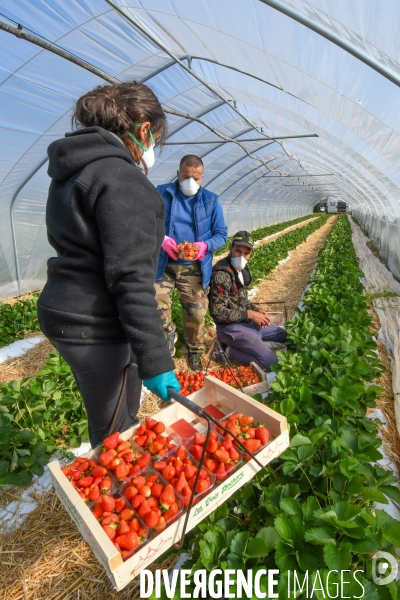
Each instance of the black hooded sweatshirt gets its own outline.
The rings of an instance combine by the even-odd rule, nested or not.
[[[65,138],[52,143],[48,148],[49,162],[48,173],[51,179],[46,211],[46,220],[49,242],[58,255],[48,260],[48,280],[38,301],[38,313],[41,329],[47,337],[66,342],[82,344],[123,343],[129,342],[137,358],[139,377],[145,379],[174,369],[155,300],[154,279],[161,244],[165,233],[164,202],[161,196],[134,162],[131,154],[118,138],[100,127],[91,127],[67,134]]]

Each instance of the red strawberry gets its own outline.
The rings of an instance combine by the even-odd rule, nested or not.
[[[100,490],[98,486],[97,485],[91,488],[89,495],[89,500],[91,501],[95,501],[99,499],[100,495]]]
[[[228,452],[222,448],[220,448],[214,452],[213,457],[220,463],[226,463],[229,461],[230,457]]]
[[[131,463],[134,461],[135,457],[135,453],[132,451],[126,451],[128,452],[123,452],[121,457],[126,464]]]
[[[122,463],[118,465],[115,470],[115,475],[117,479],[123,479],[127,477],[129,473],[129,467],[124,463]]]
[[[106,450],[115,449],[118,445],[120,432],[116,432],[109,436],[103,441],[103,445]]]
[[[201,434],[196,432],[194,435],[194,445],[198,445],[203,446],[205,442],[206,437],[205,434]]]
[[[146,431],[147,438],[146,445],[150,444],[151,443],[156,440],[157,436],[157,434],[153,431],[148,431],[147,433]]]
[[[88,488],[93,482],[93,478],[92,476],[88,476],[79,480],[79,486],[82,488]]]
[[[162,473],[163,477],[168,481],[172,479],[175,475],[176,472],[174,467],[171,465],[167,465],[167,466],[163,468]]]
[[[212,454],[216,451],[218,447],[218,443],[217,441],[213,439],[209,439],[207,446],[207,451]]]
[[[202,454],[203,448],[202,446],[198,445],[194,445],[191,450],[191,452],[193,456],[196,460],[200,460]]]
[[[110,515],[105,516],[102,522],[102,525],[110,525],[114,527],[115,528],[117,528],[119,523],[119,516],[113,513],[109,514]]]
[[[126,451],[131,449],[131,445],[129,441],[124,441],[120,443],[119,444],[116,449],[118,453],[120,453],[124,450],[126,450]]]
[[[97,501],[94,507],[93,511],[94,517],[95,515],[96,519],[100,519],[103,515],[103,510],[101,501]]]
[[[164,488],[164,486],[160,483],[155,483],[151,488],[151,495],[155,498],[159,498]]]
[[[168,483],[165,487],[159,498],[160,502],[160,507],[162,511],[163,512],[164,512],[169,509],[171,505],[175,502],[175,492],[172,485]]]
[[[111,496],[106,494],[104,495],[103,495],[101,499],[103,511],[108,512],[112,512],[115,508],[115,499]]]
[[[157,526],[159,519],[161,515],[161,511],[156,509],[152,510],[145,515],[145,519],[146,525],[150,528]]]
[[[109,470],[114,470],[119,464],[123,463],[123,459],[122,458],[117,456],[117,457],[114,458],[107,466]]]
[[[184,464],[182,460],[178,457],[174,465],[175,470],[177,475],[178,475],[182,472],[184,468]]]
[[[178,506],[176,502],[174,502],[169,509],[165,512],[163,516],[166,522],[172,518],[177,514],[179,510]]]
[[[207,478],[207,473],[205,469],[203,468],[201,468],[199,476],[200,481],[201,480]]]
[[[182,492],[183,488],[187,486],[187,481],[184,472],[182,472],[179,477],[175,485],[175,488],[179,493]]]
[[[164,461],[158,461],[154,463],[154,469],[158,471],[162,471],[167,465],[168,464]]]
[[[232,439],[225,439],[222,444],[223,448],[228,451],[229,451],[229,449],[233,447],[233,443]]]
[[[140,476],[135,477],[132,482],[136,487],[141,486],[139,485],[144,485],[146,484],[146,480],[144,476],[140,475]]]
[[[256,428],[252,427],[250,427],[245,430],[245,431],[248,437],[252,439],[256,437]]]
[[[210,485],[210,480],[208,479],[201,479],[203,480],[199,480],[196,487],[196,493],[201,493],[205,491]]]
[[[251,425],[253,422],[253,417],[250,417],[242,416],[239,421],[239,424],[242,425]]]
[[[107,493],[111,490],[112,486],[112,483],[110,477],[106,476],[102,481],[99,486],[100,487],[100,491],[102,494],[106,494]]]
[[[138,485],[138,490],[139,494],[147,498],[151,496],[151,488],[147,485],[140,485],[139,487]]]
[[[139,494],[138,495],[134,497],[131,503],[134,509],[138,509],[143,502],[145,502],[145,497]]]
[[[105,452],[99,455],[99,459],[102,465],[105,467],[116,457],[117,453],[114,449],[110,449]]]
[[[137,464],[131,467],[129,472],[129,476],[132,476],[139,472],[141,469],[141,468],[141,467]]]
[[[204,462],[205,467],[211,472],[214,473],[216,470],[218,466],[218,462],[214,459],[206,459]]]
[[[77,470],[83,473],[87,470],[88,470],[90,465],[88,460],[86,460],[77,465]]]
[[[130,500],[137,496],[138,494],[138,490],[134,485],[130,485],[125,489],[124,494],[127,499]]]
[[[215,474],[218,480],[224,479],[226,476],[225,465],[222,463],[220,463],[216,471],[215,470]]]
[[[128,521],[133,517],[134,513],[134,511],[133,510],[129,508],[124,508],[126,509],[123,509],[120,515],[120,519],[123,520]]]
[[[123,497],[116,499],[115,504],[115,509],[114,509],[117,513],[121,513],[121,511],[123,511],[126,506],[126,501],[124,497]]]
[[[103,525],[103,529],[111,541],[112,540],[114,539],[116,535],[116,531],[115,528],[109,525]]]
[[[270,439],[270,434],[269,430],[265,427],[264,426],[256,429],[255,434],[256,439],[260,440],[261,444],[264,445],[268,443]]]
[[[156,474],[151,474],[146,476],[146,481],[147,485],[149,485],[155,483],[159,481],[159,476]]]
[[[120,535],[128,533],[131,531],[130,527],[126,520],[122,519],[120,520],[118,531],[118,535]]]
[[[155,439],[154,440],[155,443],[158,443],[162,445],[162,447],[166,446],[168,444],[169,440],[167,437],[161,435],[157,435]]]
[[[149,417],[147,417],[145,418],[146,428],[152,431],[157,422],[156,420]]]
[[[161,434],[165,432],[165,425],[161,422],[157,422],[153,429],[153,430],[157,435]]]
[[[143,436],[138,436],[135,440],[136,444],[140,446],[141,447],[145,446],[145,445],[147,441],[147,436],[141,435]]]
[[[249,439],[245,441],[245,447],[254,454],[256,452],[261,448],[261,441],[257,439]],[[251,460],[251,456],[247,454],[243,457],[247,460]]]
[[[235,461],[239,460],[240,456],[240,454],[238,450],[234,447],[231,447],[229,451],[229,455],[231,460]]]
[[[129,531],[131,532],[120,536],[117,536],[115,541],[123,548],[127,550],[132,550],[136,548],[139,544],[139,540],[137,535],[135,532]]]
[[[186,479],[188,480],[192,478],[196,473],[197,472],[197,468],[195,466],[191,465],[187,465],[184,470],[184,474]]]
[[[140,525],[139,520],[136,518],[135,518],[131,520],[129,524],[131,532],[132,531],[138,532],[139,531]]]
[[[186,486],[182,491],[182,496],[185,497],[190,497],[192,492],[189,486]]]
[[[141,424],[138,428],[135,433],[136,436],[140,436],[143,435],[146,430],[146,428],[145,424]]]
[[[159,533],[165,529],[166,525],[165,519],[164,516],[161,516],[159,519],[159,521],[157,527],[157,532]],[[139,532],[140,534],[140,531]]]
[[[140,505],[140,506],[138,510],[138,515],[143,518],[146,514],[152,510],[150,506],[148,504],[146,500]]]
[[[99,465],[94,468],[92,472],[92,476],[95,478],[99,477],[103,478],[106,474],[107,473],[107,469],[106,468]]]
[[[148,449],[149,451],[152,455],[157,455],[157,454],[161,456],[160,452],[163,448],[163,444],[155,442],[151,443]]]
[[[151,496],[147,499],[148,505],[152,508],[158,508],[159,506],[159,504],[158,499],[153,496]]]
[[[183,462],[187,457],[187,449],[182,445],[180,445],[177,450],[176,454],[176,458],[180,458]]]

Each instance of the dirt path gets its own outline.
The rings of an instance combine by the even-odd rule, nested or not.
[[[318,214],[316,217],[305,220],[305,221],[289,227],[277,233],[262,239],[255,242],[255,248],[257,248],[273,241],[285,234],[291,231],[302,227],[310,223],[322,215]],[[225,253],[214,257],[213,261],[213,265],[214,264],[229,254],[229,252],[225,252]]]
[[[307,241],[306,241],[290,252],[290,256],[288,260],[277,267],[270,274],[264,281],[256,286],[256,293],[251,299],[256,302],[263,302],[275,300],[281,300],[286,302],[288,313],[288,318],[290,319],[299,303],[317,259],[318,254],[337,219],[336,215],[328,219],[327,223],[310,235]]]

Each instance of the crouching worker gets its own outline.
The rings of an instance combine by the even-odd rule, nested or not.
[[[217,337],[222,344],[226,354],[230,359],[248,367],[251,361],[256,363],[267,372],[271,372],[270,366],[279,360],[268,344],[273,341],[275,347],[283,347],[287,338],[286,330],[271,323],[266,312],[261,310],[254,304],[249,301],[248,290],[252,280],[252,276],[247,264],[253,249],[253,237],[246,231],[240,231],[233,236],[229,256],[221,260],[214,265],[210,284],[210,311],[217,327]]]

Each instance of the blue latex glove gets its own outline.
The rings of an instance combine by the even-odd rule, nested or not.
[[[175,391],[180,391],[180,385],[173,371],[168,371],[170,372],[163,373],[148,379],[143,380],[144,386],[157,395],[165,402],[171,401],[171,399],[168,395],[167,391],[167,387],[172,387]]]

